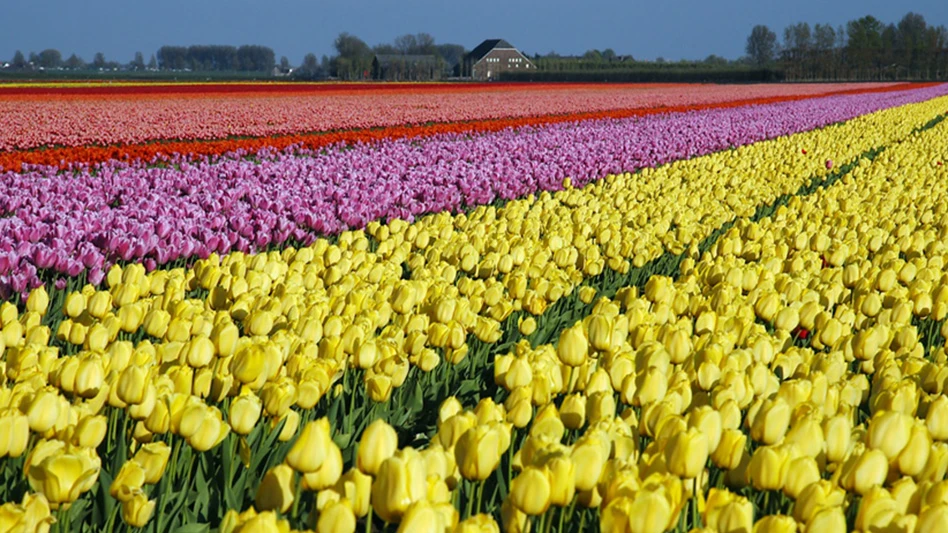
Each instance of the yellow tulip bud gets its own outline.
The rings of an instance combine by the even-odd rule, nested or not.
[[[71,318],[77,318],[85,311],[86,305],[86,298],[81,292],[75,292],[67,294],[64,305],[64,309],[67,315]]]
[[[784,486],[783,491],[788,497],[796,499],[802,490],[812,483],[821,480],[821,473],[818,465],[816,461],[813,457],[803,456],[790,461]]]
[[[328,419],[324,418],[308,423],[287,454],[286,463],[297,471],[305,474],[318,470],[325,458],[331,439]]]
[[[317,491],[325,489],[336,484],[340,478],[343,470],[343,463],[341,451],[335,443],[331,441],[326,451],[326,456],[320,467],[316,472],[308,473],[303,475],[302,485],[304,489]]]
[[[163,338],[168,329],[171,319],[171,315],[166,311],[155,308],[148,312],[144,317],[143,324],[146,333],[151,336],[157,338]]]
[[[521,317],[518,321],[518,328],[521,335],[526,336],[530,336],[536,331],[537,325],[535,318],[531,316]]]
[[[948,503],[943,502],[925,508],[918,516],[918,520],[914,531],[917,533],[935,533],[943,530],[946,523],[948,523]]]
[[[561,362],[568,366],[574,367],[581,366],[586,360],[588,352],[588,342],[583,331],[581,324],[577,324],[572,327],[565,329],[560,336],[559,343],[557,347],[557,354]]]
[[[867,493],[874,487],[881,486],[885,480],[888,473],[888,461],[884,453],[878,449],[871,449],[859,453],[853,452],[852,456],[843,464],[840,483],[845,489],[862,495]]]
[[[30,403],[26,413],[30,429],[37,433],[44,433],[52,429],[59,419],[62,407],[62,398],[51,387],[38,391]]]
[[[791,412],[789,404],[779,396],[772,400],[766,400],[754,418],[751,427],[751,437],[756,441],[765,444],[774,444],[780,441],[786,433],[789,425]]]
[[[103,384],[105,378],[104,371],[101,360],[97,357],[88,357],[81,360],[76,371],[74,391],[80,398],[90,399],[98,395],[99,391]]]
[[[15,458],[21,456],[25,451],[29,441],[30,433],[29,422],[27,416],[15,408],[9,409],[0,409],[0,459],[8,456]]]
[[[133,460],[129,460],[123,464],[119,471],[116,475],[109,489],[111,496],[123,502],[132,498],[137,491],[139,493],[145,482],[145,471],[139,463]]]
[[[773,446],[762,446],[753,453],[748,468],[748,475],[753,486],[759,490],[781,490],[785,484],[790,462],[790,458],[785,449]]]
[[[158,442],[149,443],[140,447],[133,457],[133,461],[139,464],[144,470],[144,483],[149,484],[154,484],[158,483],[163,475],[171,454],[171,448],[165,442],[157,441]]]
[[[415,450],[408,448],[399,451],[394,455],[383,462],[372,486],[371,495],[372,506],[381,518],[387,522],[398,522],[412,503],[423,500],[427,494],[426,470],[423,458]]]
[[[284,463],[269,469],[264,476],[258,488],[255,499],[255,508],[261,511],[270,511],[277,510],[282,513],[288,511],[294,502],[294,473],[292,468]]]
[[[380,403],[387,402],[391,397],[393,386],[393,381],[391,377],[383,374],[370,373],[365,374],[364,380],[369,397],[374,401]]]
[[[932,449],[932,439],[926,427],[921,424],[914,424],[911,430],[911,434],[908,442],[901,452],[897,460],[899,471],[908,476],[917,476],[923,471]]]
[[[575,485],[578,491],[588,491],[595,487],[598,482],[607,458],[607,453],[596,439],[590,440],[582,440],[574,446],[571,455],[571,459],[575,466]]]
[[[703,470],[708,457],[708,439],[706,435],[695,428],[689,428],[686,432],[678,433],[672,436],[665,448],[665,458],[669,471],[678,477],[690,479],[696,478]]]
[[[908,443],[911,435],[911,417],[902,413],[891,411],[878,413],[870,420],[867,435],[868,448],[881,450],[889,461],[895,460]]]
[[[577,393],[565,397],[560,410],[560,417],[565,427],[575,430],[579,429],[585,425],[587,405],[587,397],[581,393]]]
[[[454,533],[500,533],[500,528],[492,516],[485,514],[477,514],[459,523]]]
[[[562,507],[568,506],[572,502],[575,495],[575,466],[569,457],[562,456],[558,456],[548,460],[545,466],[550,484],[551,491],[550,496],[550,504]]]
[[[26,303],[26,308],[28,311],[37,313],[41,315],[45,315],[48,309],[49,301],[49,296],[44,285],[39,287],[31,290]]]
[[[132,497],[123,501],[122,506],[122,518],[125,523],[132,527],[144,527],[150,520],[154,513],[156,502],[155,500],[148,500],[147,496],[138,490]]]
[[[398,447],[397,435],[394,429],[383,420],[377,419],[366,428],[360,440],[357,455],[357,467],[363,472],[370,475],[376,475],[382,463],[394,454]]]
[[[317,533],[354,533],[356,526],[356,517],[348,502],[334,502],[322,509],[319,514],[316,526]]]
[[[461,475],[470,480],[483,481],[495,470],[499,463],[501,455],[507,450],[501,444],[501,433],[492,425],[478,425],[466,431],[457,442],[455,449],[456,460]]]
[[[229,411],[229,419],[230,425],[234,432],[240,435],[249,435],[257,423],[261,415],[263,404],[259,397],[251,393],[242,394],[235,398],[231,404]]]
[[[549,508],[551,495],[550,481],[545,471],[539,468],[528,466],[511,482],[510,497],[514,505],[522,512],[528,515],[541,515]]]
[[[711,455],[712,460],[717,467],[727,470],[732,470],[737,468],[746,453],[745,449],[747,436],[742,432],[736,429],[724,429],[721,434],[720,442],[716,449]]]
[[[925,421],[926,426],[931,434],[932,439],[939,441],[948,441],[948,396],[942,394],[937,397],[929,406]]]
[[[840,507],[844,501],[846,493],[841,489],[828,480],[820,480],[806,486],[797,497],[793,513],[795,518],[800,522],[806,523],[810,522],[818,511],[824,508]]]

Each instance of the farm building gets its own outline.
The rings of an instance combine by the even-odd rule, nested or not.
[[[379,54],[374,57],[372,65],[372,78],[377,80],[394,81],[429,81],[441,79],[443,67],[442,61],[434,55],[397,55]]]
[[[492,39],[484,41],[469,53],[465,55],[462,61],[458,66],[458,75],[476,80],[485,81],[497,79],[500,73],[507,71],[515,71],[523,69],[536,69],[535,65],[522,53],[507,41],[502,39]]]

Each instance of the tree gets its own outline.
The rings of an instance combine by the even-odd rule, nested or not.
[[[103,69],[107,66],[105,57],[102,52],[97,52],[94,56],[94,58],[91,66],[95,69]]]
[[[910,12],[899,21],[896,31],[894,44],[899,61],[909,70],[910,74],[920,70],[924,59],[928,54],[929,41],[927,33],[927,23],[922,15]]]
[[[415,39],[416,45],[412,52],[413,54],[422,55],[437,55],[437,50],[434,37],[427,33],[422,32],[415,35]]]
[[[394,45],[383,43],[373,46],[373,53],[376,55],[396,55],[401,53]]]
[[[855,72],[856,77],[864,79],[877,77],[877,69],[880,65],[879,54],[882,48],[882,32],[884,28],[883,23],[871,15],[847,22],[847,33],[848,39],[846,48],[849,65]]]
[[[348,80],[363,79],[367,78],[371,68],[373,54],[368,45],[361,39],[344,31],[334,40],[334,46],[338,54],[332,61],[332,73],[337,77]]]
[[[777,38],[776,34],[765,25],[756,25],[752,30],[747,40],[746,47],[746,52],[755,65],[762,66],[770,62],[774,59]]]
[[[85,62],[79,57],[75,54],[73,54],[65,61],[65,68],[72,70],[79,70],[85,68]]]
[[[409,54],[413,54],[418,44],[415,36],[411,34],[406,34],[395,38],[394,43],[394,47],[398,53],[406,55]]]
[[[611,48],[606,48],[608,49],[603,50],[601,54],[603,60],[608,61],[614,61],[617,56],[616,52]]]
[[[131,70],[140,71],[145,70],[145,65],[143,55],[141,52],[135,52],[134,59],[130,62],[129,66]]]
[[[466,51],[464,46],[459,44],[441,44],[437,46],[437,54],[445,61],[446,65],[453,67],[462,61]]]
[[[29,54],[29,64],[32,66],[38,66],[39,62],[39,58],[38,54],[32,51]]]
[[[286,56],[281,56],[280,61],[280,67],[281,71],[285,72],[289,70],[291,68],[289,60]]]
[[[47,69],[60,68],[63,63],[62,55],[57,49],[45,49],[38,55],[38,63],[40,67]]]
[[[149,70],[153,71],[158,69],[158,66],[156,56],[152,54],[147,65],[148,70]]]
[[[24,55],[20,50],[17,49],[11,62],[11,66],[14,68],[20,69],[24,68],[28,66],[28,64]]]

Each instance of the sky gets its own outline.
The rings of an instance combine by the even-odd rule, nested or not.
[[[648,0],[480,0],[469,2],[450,0],[164,0],[154,3],[137,0],[33,0],[5,2],[0,14],[0,60],[10,60],[17,49],[27,53],[55,47],[66,57],[73,53],[90,62],[96,52],[103,52],[108,60],[128,62],[138,50],[147,58],[162,45],[219,44],[259,44],[273,48],[277,57],[286,56],[297,65],[306,53],[333,54],[332,41],[345,30],[372,45],[391,42],[395,37],[407,33],[427,32],[434,36],[437,43],[459,43],[470,50],[486,38],[504,38],[528,54],[555,52],[564,55],[581,54],[587,50],[611,48],[621,55],[630,54],[639,59],[701,59],[713,54],[734,60],[743,55],[747,36],[755,24],[766,24],[780,36],[785,26],[798,22],[839,24],[870,14],[886,23],[897,22],[909,10],[922,14],[930,25],[948,24],[948,0],[844,0]]]

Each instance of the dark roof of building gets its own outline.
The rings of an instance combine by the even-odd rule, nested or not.
[[[492,50],[498,48],[507,48],[514,49],[516,48],[504,39],[490,39],[484,41],[469,53],[466,57],[473,59],[474,61],[478,61],[485,56]]]
[[[375,57],[380,66],[388,66],[396,63],[413,64],[433,63],[438,61],[434,55],[412,55],[390,54],[377,54]]]

